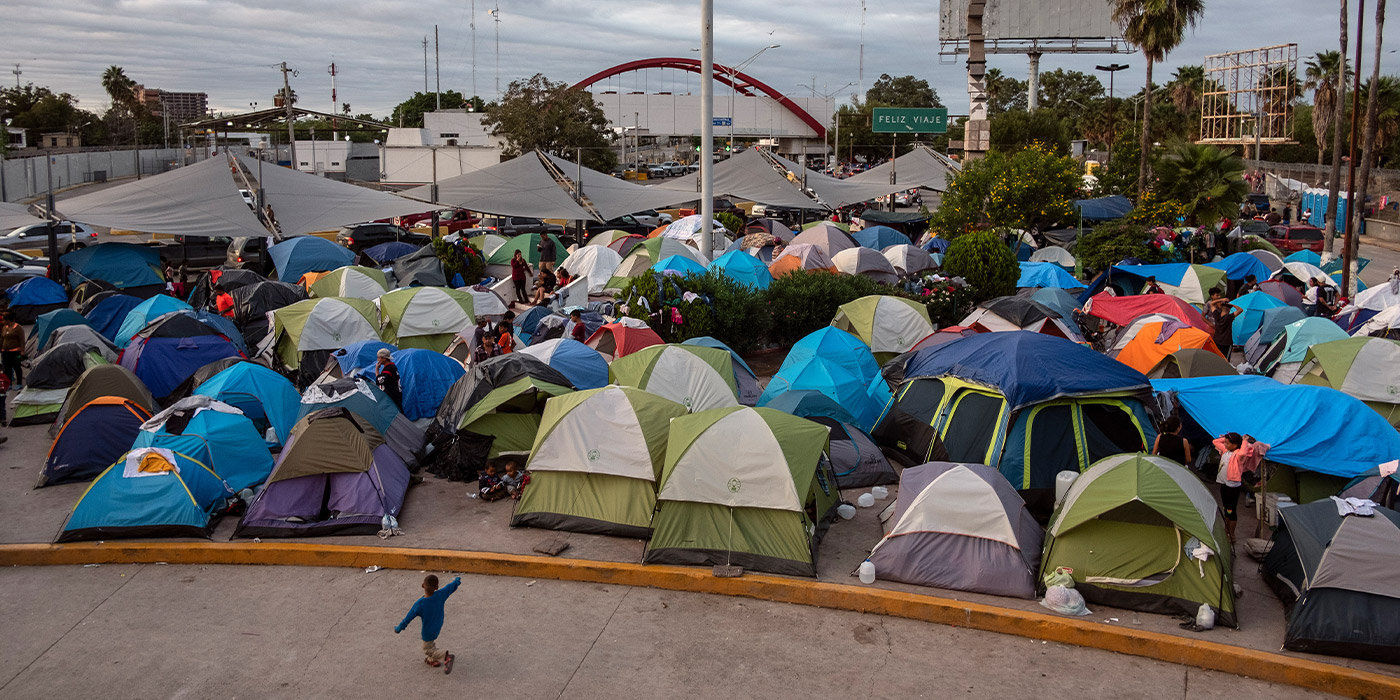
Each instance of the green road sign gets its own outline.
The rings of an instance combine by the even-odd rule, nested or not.
[[[947,110],[943,108],[874,108],[872,121],[873,133],[914,133],[918,134],[947,133]]]

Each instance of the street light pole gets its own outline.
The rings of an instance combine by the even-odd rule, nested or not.
[[[701,210],[699,250],[706,261],[711,260],[714,211],[713,189],[714,185],[713,160],[713,99],[714,85],[713,62],[713,0],[701,0],[701,77],[701,147],[702,153],[700,161]]]
[[[765,52],[770,49],[780,48],[780,45],[774,44],[761,49],[744,61],[727,69],[730,79],[730,95],[729,116],[730,122],[728,151],[732,154],[734,145],[734,113],[737,73],[759,58]]]
[[[1114,101],[1114,81],[1115,73],[1128,68],[1130,64],[1122,64],[1115,63],[1107,65],[1096,65],[1096,70],[1107,72],[1110,78],[1109,95],[1109,110],[1110,114],[1109,135],[1107,150],[1108,155],[1107,159],[1111,164],[1112,158],[1112,151],[1115,139],[1116,115],[1116,111]]]

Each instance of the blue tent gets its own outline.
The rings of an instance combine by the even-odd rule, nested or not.
[[[813,390],[794,390],[781,393],[766,404],[767,408],[778,410],[803,418],[824,417],[844,423],[854,424],[856,419],[841,405],[821,392]]]
[[[68,298],[63,286],[45,277],[31,277],[6,289],[5,294],[10,307],[23,306],[40,306],[56,304],[67,304]]]
[[[269,247],[267,251],[276,268],[278,280],[295,284],[308,272],[331,271],[354,263],[355,254],[349,249],[325,239],[308,235],[292,237]]]
[[[1260,328],[1265,310],[1282,307],[1292,308],[1282,301],[1266,293],[1257,291],[1241,296],[1230,303],[1242,311],[1232,322],[1232,344],[1237,345],[1244,345],[1253,334]]]
[[[84,316],[70,309],[64,308],[48,312],[38,316],[29,337],[36,341],[36,353],[42,353],[46,347],[51,333],[55,330],[68,326],[77,325],[85,325],[91,327],[91,323]]]
[[[692,345],[720,349],[724,350],[730,354],[733,361],[737,367],[741,367],[748,374],[756,376],[756,374],[740,355],[726,344],[719,340],[710,336],[700,336],[685,340],[680,344],[687,345]]]
[[[298,416],[298,420],[315,411],[326,408],[343,407],[367,421],[382,435],[388,436],[396,418],[402,415],[395,403],[371,381],[363,379],[353,380],[346,379],[331,383],[332,386],[353,390],[344,391],[339,394],[341,398],[334,400],[325,400],[317,385],[309,386],[303,395]]]
[[[205,465],[190,456],[163,449],[133,448],[101,474],[80,498],[61,530],[56,542],[112,539],[126,537],[211,537],[213,529],[212,515],[234,494],[222,480]]]
[[[155,319],[168,313],[184,310],[192,310],[191,306],[186,302],[164,294],[160,294],[151,297],[135,306],[124,318],[115,335],[114,342],[118,348],[125,348],[132,338]]]
[[[1080,200],[1076,200],[1073,204],[1075,210],[1084,220],[1099,221],[1105,221],[1122,218],[1128,214],[1133,208],[1132,202],[1122,195],[1110,195],[1103,197]]]
[[[238,345],[215,325],[207,323],[194,312],[186,311],[168,314],[147,325],[130,342],[119,357],[119,364],[135,373],[158,399],[169,396],[187,379],[207,363],[230,357],[244,357]]]
[[[426,349],[410,348],[394,352],[392,358],[399,371],[402,392],[401,407],[403,414],[411,421],[435,416],[449,389],[465,372],[461,363],[443,354]]]
[[[336,360],[341,370],[341,376],[349,376],[358,371],[373,367],[377,361],[377,354],[380,349],[388,349],[391,353],[398,350],[397,346],[381,341],[373,339],[354,342],[332,352],[331,357]]]
[[[242,353],[247,354],[248,349],[242,334],[236,324],[230,319],[217,313],[201,309],[195,312],[195,317],[202,323],[213,328],[228,338]]]
[[[266,480],[273,467],[273,459],[253,421],[236,408],[204,396],[192,396],[181,400],[147,421],[131,447],[160,447],[186,455],[202,463],[221,478],[236,492],[256,486]]]
[[[861,246],[881,251],[890,246],[911,244],[910,239],[904,234],[888,226],[878,225],[852,232],[851,235]]]
[[[1321,267],[1321,257],[1319,253],[1309,250],[1299,250],[1285,257],[1283,262],[1303,262],[1317,267]]]
[[[687,257],[680,255],[671,255],[659,261],[652,266],[651,271],[662,273],[671,273],[680,275],[705,274],[706,270],[701,264]]]
[[[1037,290],[1030,296],[1032,300],[1047,306],[1060,314],[1061,318],[1069,320],[1074,318],[1073,313],[1082,307],[1075,297],[1063,289],[1055,288],[1042,288]]]
[[[819,391],[835,401],[856,417],[855,426],[868,431],[877,419],[889,397],[889,390],[868,347],[855,336],[834,327],[826,327],[806,336],[795,344],[759,399],[757,404],[762,407],[786,391],[804,389]]]
[[[1175,392],[1178,403],[1208,434],[1215,435],[1231,432],[1249,435],[1271,446],[1267,454],[1270,461],[1316,472],[1345,477],[1355,477],[1400,454],[1400,435],[1381,415],[1358,400],[1332,388],[1308,385],[1286,385],[1269,378],[1255,375],[1156,380],[1151,383],[1157,391]]]
[[[1260,314],[1258,328],[1246,341],[1243,348],[1246,361],[1252,364],[1258,364],[1273,343],[1283,335],[1287,326],[1306,319],[1301,310],[1292,306],[1283,306],[1263,310]]]
[[[758,289],[766,289],[771,283],[773,278],[766,265],[758,258],[742,250],[731,250],[710,263],[709,269],[719,271],[726,276],[741,284]]]
[[[1272,273],[1269,267],[1256,257],[1246,252],[1237,252],[1217,262],[1207,263],[1207,267],[1212,267],[1226,271],[1226,278],[1233,281],[1243,281],[1247,276],[1253,275],[1258,282],[1269,278]]]
[[[714,348],[726,351],[731,357],[731,362],[737,386],[741,405],[754,406],[761,395],[762,389],[759,385],[757,375],[738,353],[721,341],[710,336],[700,336],[685,340],[680,344]]]
[[[398,258],[418,251],[422,247],[399,241],[389,241],[362,250],[361,255],[380,264],[388,262]]]
[[[37,487],[91,480],[127,452],[143,423],[152,416],[144,407],[127,398],[118,396],[100,396],[78,408],[64,421],[53,442]]]
[[[1037,288],[1082,289],[1086,287],[1085,283],[1079,281],[1057,264],[1049,262],[1020,262],[1020,276],[1017,283],[1017,288]]]
[[[210,377],[194,390],[193,395],[206,396],[239,409],[261,431],[268,427],[272,428],[276,444],[283,444],[296,422],[299,409],[300,396],[293,384],[280,374],[259,364],[240,361]]]
[[[518,352],[538,358],[565,376],[579,390],[593,389],[605,386],[609,383],[608,362],[598,351],[570,338],[555,338],[519,349]]]
[[[69,268],[69,284],[74,287],[88,280],[103,280],[120,289],[157,285],[164,287],[165,281],[161,267],[159,251],[151,247],[133,244],[109,242],[82,248],[61,256],[60,261]]]
[[[110,340],[115,340],[123,323],[129,312],[144,301],[140,298],[124,294],[115,294],[99,301],[97,305],[88,311],[86,316],[92,326],[101,334]]]
[[[947,239],[939,237],[932,237],[922,245],[923,249],[928,252],[933,253],[945,253],[952,243]]]
[[[522,342],[528,345],[532,342],[532,338],[540,320],[552,314],[552,310],[544,306],[532,306],[516,316],[514,324],[518,335]]]

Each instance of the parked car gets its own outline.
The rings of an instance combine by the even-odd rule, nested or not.
[[[643,225],[649,226],[653,229],[663,225],[671,223],[673,219],[671,215],[651,209],[633,213],[630,216]]]
[[[443,209],[437,211],[440,226],[446,228],[449,233],[460,229],[473,228],[480,218],[467,209]],[[432,211],[428,211],[405,216],[397,217],[397,221],[389,220],[380,220],[375,223],[392,223],[406,229],[422,226],[426,227],[431,226]]]
[[[1270,211],[1270,201],[1268,195],[1260,193],[1252,193],[1247,195],[1244,208],[1252,214],[1268,214]]]
[[[1321,230],[1313,226],[1305,224],[1271,226],[1267,235],[1267,240],[1286,253],[1308,250],[1321,253],[1323,249],[1324,235]]]
[[[661,165],[655,164],[648,164],[645,169],[648,179],[656,179],[669,177],[672,173],[669,169]]]
[[[274,268],[271,259],[266,255],[266,250],[270,242],[268,237],[254,236],[252,237],[235,237],[229,243],[226,253],[225,266],[235,269],[248,269],[267,276]]]
[[[93,228],[85,224],[68,221],[54,222],[59,250],[66,253],[94,242],[98,234]],[[0,237],[0,247],[13,248],[46,248],[48,241],[48,224],[42,222],[17,228]]]
[[[625,215],[603,222],[590,221],[585,224],[585,237],[591,239],[593,235],[606,231],[617,230],[632,234],[646,235],[656,228],[643,223],[631,215]]]
[[[229,237],[175,236],[169,239],[160,239],[147,244],[159,251],[161,257],[177,267],[182,263],[192,268],[212,268],[226,262],[228,249],[233,239]]]
[[[903,206],[908,207],[919,206],[921,203],[921,197],[917,189],[910,189],[910,190],[899,192],[894,194],[896,206]]]
[[[336,242],[357,253],[365,248],[391,241],[399,241],[415,245],[425,245],[431,242],[431,236],[410,232],[398,226],[376,222],[371,222],[342,227],[337,234]]]
[[[537,218],[531,217],[509,216],[484,216],[479,223],[479,228],[488,229],[500,235],[509,237],[522,234],[536,233],[563,236],[565,232],[564,226],[546,223]]]
[[[16,264],[0,257],[0,290],[6,289],[34,277],[41,277],[47,274],[46,267]]]
[[[256,212],[255,199],[254,194],[251,190],[245,189],[239,189],[239,194],[247,206]]]
[[[46,269],[48,265],[48,258],[31,256],[13,249],[5,248],[0,248],[0,261],[5,261],[17,266],[26,267],[36,267],[42,269]]]
[[[667,161],[660,164],[661,167],[665,168],[670,176],[678,176],[686,174],[687,170],[685,165],[677,161]]]

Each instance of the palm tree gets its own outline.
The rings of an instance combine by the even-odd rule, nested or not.
[[[1111,0],[1113,18],[1122,28],[1124,38],[1142,51],[1146,60],[1146,92],[1144,100],[1144,117],[1141,130],[1138,196],[1140,200],[1146,188],[1151,150],[1150,126],[1152,77],[1154,64],[1165,59],[1166,55],[1180,44],[1188,27],[1194,28],[1204,11],[1204,0]]]
[[[103,73],[101,77],[102,86],[111,99],[113,108],[124,109],[130,108],[136,100],[135,91],[135,82],[126,75],[122,67],[115,65],[110,65]]]
[[[1175,71],[1169,84],[1170,92],[1170,98],[1176,108],[1184,115],[1189,117],[1200,109],[1205,80],[1204,66],[1195,65],[1181,66]]]
[[[1400,77],[1392,75],[1380,75],[1375,78],[1377,107],[1376,118],[1374,122],[1375,136],[1374,153],[1379,154],[1390,148],[1400,134]],[[1362,87],[1369,95],[1373,81],[1369,79]]]
[[[1313,102],[1312,125],[1318,149],[1317,165],[1323,165],[1326,148],[1326,137],[1333,125],[1336,101],[1339,97],[1339,85],[1345,81],[1343,60],[1339,51],[1323,51],[1316,54],[1305,63],[1305,77],[1304,88],[1313,90]]]
[[[1156,191],[1162,198],[1183,202],[1188,223],[1201,226],[1212,224],[1235,213],[1250,190],[1243,179],[1244,162],[1239,156],[1210,145],[1185,144],[1177,148],[1159,163],[1157,170],[1158,184]]]

